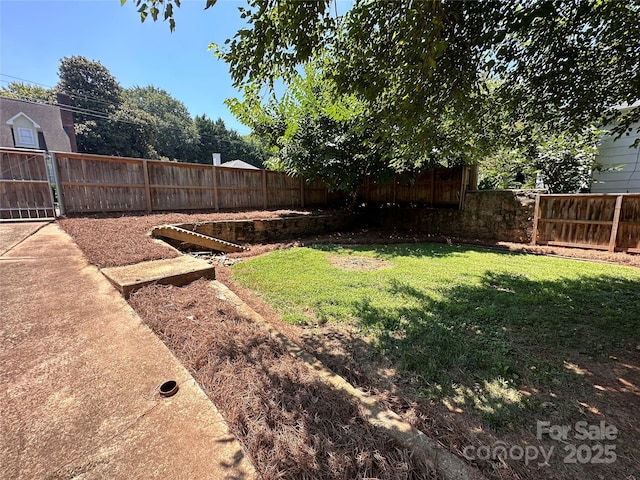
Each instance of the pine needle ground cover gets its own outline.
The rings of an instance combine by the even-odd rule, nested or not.
[[[277,251],[234,265],[232,280],[257,293],[289,322],[311,330],[315,325],[330,324],[349,326],[371,345],[371,357],[393,361],[402,376],[409,376],[419,398],[446,405],[450,410],[478,417],[484,427],[497,432],[528,432],[530,437],[536,434],[537,419],[555,425],[575,425],[576,421],[598,422],[602,420],[617,427],[618,474],[630,475],[640,456],[637,445],[640,434],[635,416],[640,400],[640,269],[548,257],[500,252],[474,247],[435,244],[352,246],[321,245]]]

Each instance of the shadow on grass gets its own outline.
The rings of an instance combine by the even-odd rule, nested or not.
[[[560,420],[570,417],[576,407],[559,401],[556,392],[584,382],[584,376],[567,366],[573,354],[604,362],[635,349],[640,333],[640,283],[610,276],[582,277],[557,281],[532,281],[520,275],[488,273],[481,277],[479,285],[456,285],[444,292],[444,296],[436,299],[406,282],[392,279],[387,286],[388,292],[405,300],[397,308],[378,308],[368,299],[356,301],[351,307],[361,329],[372,334],[380,351],[392,359],[403,369],[419,376],[422,382],[421,394],[434,399],[446,399],[457,408],[478,410],[488,426],[496,428],[531,421],[526,412],[539,413],[550,405],[556,407],[547,414]]]
[[[392,254],[394,256],[420,258],[424,257],[437,258],[448,257],[458,255],[470,251],[487,251],[485,249],[464,245],[453,245],[433,243],[420,243],[412,244],[402,243],[404,244],[375,245],[376,256],[383,257],[388,254]],[[371,252],[372,245],[353,245],[332,243],[330,244],[313,244],[312,249],[330,253],[352,254],[356,255],[363,251]],[[508,252],[504,252],[505,255],[521,255],[518,253]]]

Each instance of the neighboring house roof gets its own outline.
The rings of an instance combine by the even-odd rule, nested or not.
[[[0,97],[0,147],[20,147],[65,152],[72,152],[77,151],[72,115],[69,111],[64,111],[58,106],[14,99],[4,97]]]
[[[243,161],[239,160],[234,160],[232,161],[226,162],[220,165],[220,166],[225,167],[237,168],[248,169],[253,169],[258,170],[260,169]]]
[[[617,110],[624,112],[632,110],[638,107],[640,107],[640,100],[636,100],[633,104],[629,104],[625,102],[615,107],[613,107]]]

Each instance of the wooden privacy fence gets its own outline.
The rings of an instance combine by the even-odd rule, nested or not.
[[[376,182],[373,178],[368,178],[361,189],[364,202],[373,203],[420,204],[435,207],[455,207],[462,208],[465,193],[468,187],[475,188],[475,185],[469,185],[474,179],[477,172],[474,167],[460,167],[450,168],[438,168],[426,170],[410,176],[396,175],[392,182]]]
[[[533,244],[587,248],[614,251],[625,251],[640,254],[640,194],[589,194],[561,195],[543,194],[536,197],[532,242]]]
[[[0,153],[0,220],[50,219],[55,217],[54,202],[46,167],[44,153],[40,151],[31,151],[9,150],[3,149]]]
[[[263,170],[241,169],[219,166],[84,154],[0,149],[2,153],[2,175],[0,182],[2,197],[2,218],[38,218],[54,216],[54,205],[45,162],[50,164],[49,175],[56,186],[60,213],[76,214],[83,213],[143,211],[272,209],[277,208],[298,208],[335,205],[345,201],[344,193],[329,191],[321,181],[305,182],[301,177],[293,177],[283,173]],[[420,204],[436,207],[461,207],[468,184],[473,188],[474,173],[472,169],[461,167],[428,170],[410,177],[397,175],[391,182],[382,183],[369,179],[359,189],[363,201],[371,203]]]
[[[278,172],[233,168],[218,166],[70,153],[55,153],[55,159],[61,193],[61,203],[65,213],[124,211],[151,211],[205,209],[222,210],[288,208],[324,205],[328,199],[327,189],[317,181],[307,185],[302,179]]]

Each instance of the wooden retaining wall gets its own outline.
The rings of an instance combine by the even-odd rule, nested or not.
[[[587,248],[613,251],[625,251],[640,254],[640,194],[593,194],[559,195],[542,194],[537,197],[534,218],[534,227],[532,244]]]
[[[54,203],[45,162],[44,152],[38,151],[28,151],[3,149],[0,153],[0,220],[11,220],[50,219],[55,217]]]

